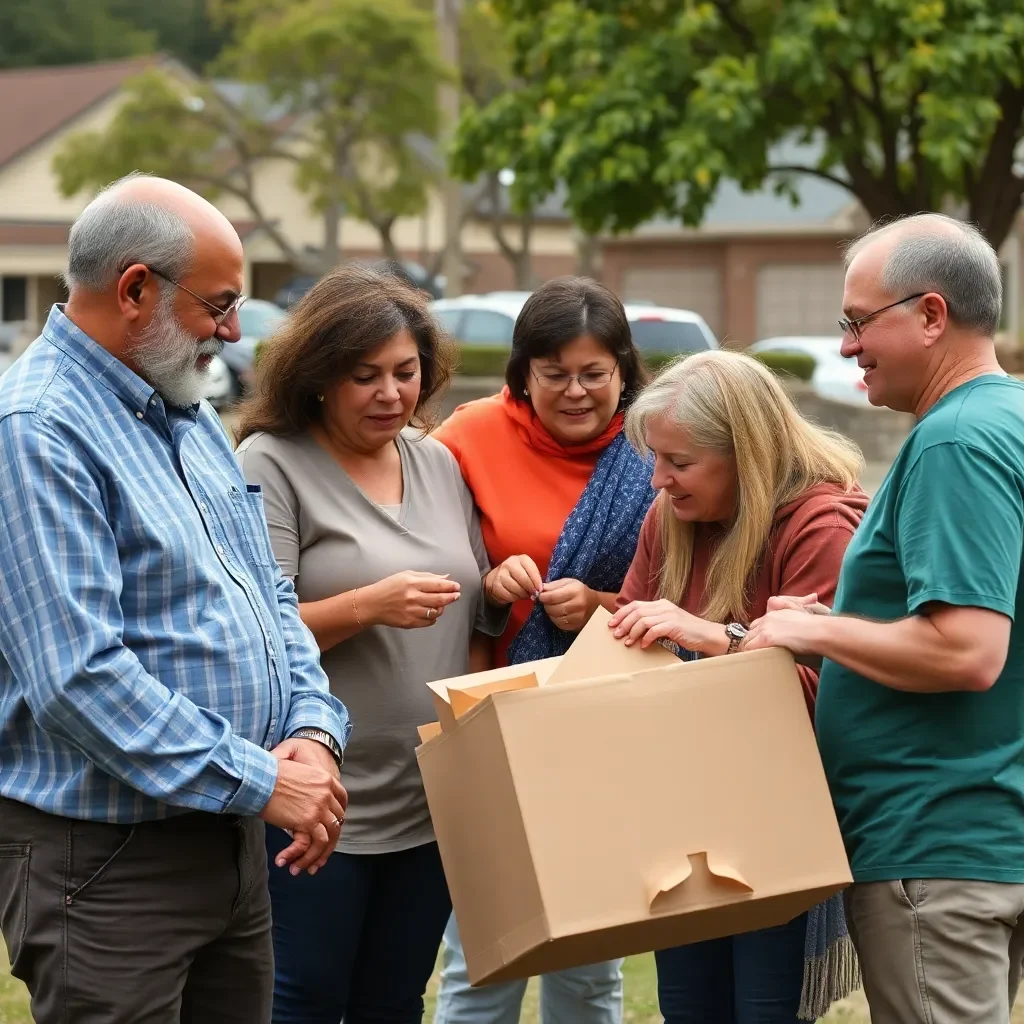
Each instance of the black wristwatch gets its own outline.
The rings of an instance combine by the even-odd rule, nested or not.
[[[739,623],[734,622],[725,625],[725,632],[729,642],[727,654],[736,653],[748,632],[748,628]]]
[[[327,747],[335,761],[340,773],[344,762],[344,757],[342,748],[331,734],[324,730],[313,727],[305,727],[295,731],[289,738],[303,738],[316,741]]]

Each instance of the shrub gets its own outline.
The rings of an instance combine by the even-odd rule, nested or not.
[[[472,345],[460,345],[460,355],[456,372],[464,376],[475,377],[504,377],[506,365],[510,354],[508,349],[496,346]]]
[[[771,351],[751,355],[779,376],[787,376],[806,381],[810,380],[813,375],[816,363],[813,356],[801,352],[779,351]],[[681,353],[645,353],[645,360],[652,371],[656,372],[678,357]]]
[[[804,381],[810,381],[813,375],[816,365],[814,357],[807,353],[786,351],[767,351],[752,355],[760,361],[777,375],[784,377],[788,376]]]
[[[509,350],[498,346],[466,345],[459,345],[460,357],[455,372],[468,377],[504,377]],[[759,353],[754,356],[777,375],[791,377],[806,381],[812,378],[816,364],[812,355],[798,352],[774,351]],[[654,373],[679,356],[679,352],[669,353],[644,353],[644,359]]]

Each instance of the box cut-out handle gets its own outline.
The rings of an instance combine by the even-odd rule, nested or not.
[[[713,881],[722,883],[727,886],[748,893],[753,893],[753,888],[736,868],[704,851],[688,855],[680,866],[664,874],[647,885],[647,895],[649,908],[652,912],[657,910],[671,894],[676,893],[694,873],[694,860],[702,862]]]

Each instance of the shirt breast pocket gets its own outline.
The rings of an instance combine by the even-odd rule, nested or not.
[[[235,532],[241,539],[243,550],[255,565],[265,569],[271,569],[275,564],[267,530],[261,489],[255,485],[248,485],[245,493],[232,486],[232,498],[236,515],[234,526]]]

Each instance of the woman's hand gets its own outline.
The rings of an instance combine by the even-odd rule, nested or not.
[[[775,596],[768,599],[766,612],[786,610],[806,611],[813,614],[830,615],[832,610],[826,605],[819,602],[816,592],[808,595],[798,597],[786,596]]]
[[[400,628],[419,628],[433,625],[448,606],[460,598],[460,584],[445,576],[410,570],[395,574],[369,586],[361,588],[353,593],[353,603],[360,625],[382,625]]]
[[[539,595],[544,585],[542,576],[535,562],[528,555],[515,555],[508,558],[484,577],[485,594],[492,603],[498,605],[507,605],[519,600],[534,599]]]
[[[586,625],[597,606],[598,598],[595,592],[578,580],[567,578],[543,584],[539,599],[552,623],[564,631],[579,631]]]
[[[664,599],[651,602],[634,601],[621,609],[610,620],[609,625],[617,638],[623,639],[628,647],[640,641],[640,647],[645,649],[658,640],[667,639],[688,650],[710,655],[724,654],[728,649],[728,639],[725,633],[724,625],[704,620],[685,611],[670,601]]]

